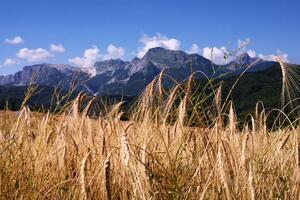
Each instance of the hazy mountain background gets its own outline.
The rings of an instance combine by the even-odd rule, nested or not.
[[[218,65],[203,57],[197,54],[188,54],[182,51],[167,50],[158,46],[149,50],[141,59],[135,58],[131,61],[124,61],[120,59],[103,61],[94,63],[92,67],[96,73],[92,75],[85,70],[68,65],[60,64],[45,64],[47,63],[26,66],[20,71],[12,75],[0,76],[0,98],[2,110],[7,101],[9,107],[17,110],[23,98],[27,87],[30,83],[38,85],[41,90],[40,94],[35,95],[30,101],[31,106],[38,107],[45,107],[50,106],[54,88],[58,87],[62,90],[62,94],[66,94],[71,87],[76,86],[73,97],[81,91],[99,96],[109,96],[119,99],[132,99],[141,93],[146,86],[164,69],[164,74],[173,78],[179,82],[183,82],[194,71],[198,82],[205,81],[205,75],[209,78],[216,78],[220,81],[224,81],[224,93],[226,93],[240,74],[250,65],[251,66],[244,75],[232,94],[232,98],[236,104],[237,112],[244,113],[252,110],[256,102],[261,100],[265,103],[266,107],[275,107],[278,105],[281,86],[281,76],[280,67],[278,63],[270,61],[265,61],[259,58],[253,58],[245,53],[237,56],[235,60],[225,65]],[[165,77],[164,84],[165,88],[171,88],[174,83]]]

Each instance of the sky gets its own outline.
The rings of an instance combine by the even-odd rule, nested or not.
[[[24,66],[39,63],[62,63],[82,67],[89,67],[96,61],[120,58],[124,60],[130,60],[136,57],[142,57],[149,48],[159,46],[172,50],[182,50],[188,53],[197,53],[212,60],[218,64],[226,64],[230,59],[224,60],[224,54],[239,48],[253,57],[259,57],[271,61],[276,54],[286,61],[300,64],[300,0],[253,0],[249,1],[233,0],[181,0],[96,0],[0,0],[0,75],[14,73]]]

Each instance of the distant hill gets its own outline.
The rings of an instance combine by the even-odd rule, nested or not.
[[[20,71],[12,75],[0,76],[0,85],[19,86],[24,86],[33,83],[43,86],[47,86],[54,87],[58,85],[65,89],[75,86],[77,90],[83,90],[95,94],[101,95],[106,94],[110,95],[112,94],[116,95],[121,94],[132,96],[139,94],[149,82],[164,69],[165,74],[169,75],[177,81],[181,82],[187,78],[192,72],[197,72],[196,75],[198,79],[204,78],[204,74],[209,77],[216,76],[223,74],[228,74],[228,76],[237,75],[241,73],[249,64],[255,62],[255,66],[252,66],[248,71],[256,71],[263,70],[273,65],[275,62],[264,61],[258,58],[252,58],[247,54],[243,54],[238,57],[232,62],[226,65],[221,66],[213,63],[209,60],[197,54],[188,54],[182,51],[167,50],[161,47],[157,47],[149,50],[142,59],[135,58],[131,62],[118,59],[96,62],[92,67],[96,73],[94,76],[89,75],[85,70],[67,65],[61,64],[45,64],[47,63],[26,66]],[[169,87],[173,84],[171,82],[166,81],[165,85]]]
[[[233,101],[236,110],[238,114],[242,117],[251,112],[254,112],[257,101],[262,101],[266,109],[270,110],[274,108],[279,108],[282,83],[282,78],[280,66],[278,63],[276,63],[265,70],[253,72],[248,72],[243,75],[236,86],[233,90],[231,97]],[[235,76],[227,79],[223,80],[223,99],[227,95],[232,86],[236,80],[237,76]]]
[[[234,101],[238,113],[243,113],[252,111],[257,101],[261,100],[265,103],[266,107],[274,107],[278,105],[281,86],[281,73],[279,64],[275,62],[265,61],[258,58],[252,58],[247,54],[242,54],[229,64],[225,65],[216,65],[209,60],[197,54],[188,54],[182,51],[173,51],[158,47],[149,50],[142,59],[135,58],[131,61],[123,61],[119,59],[96,62],[92,67],[96,70],[96,75],[92,76],[85,71],[79,68],[67,65],[41,64],[26,66],[20,71],[12,75],[0,76],[0,110],[4,107],[6,100],[15,106],[9,105],[17,108],[24,96],[24,92],[30,83],[37,84],[39,88],[43,88],[40,94],[32,98],[30,102],[32,106],[38,107],[42,105],[46,107],[50,105],[54,88],[59,87],[63,93],[67,93],[70,88],[75,87],[74,96],[82,90],[93,95],[104,96],[111,96],[120,99],[124,97],[130,101],[136,96],[140,94],[147,85],[164,69],[164,73],[179,82],[183,82],[192,72],[196,72],[196,77],[199,81],[203,81],[204,73],[208,77],[219,77],[218,81],[224,81],[224,95],[229,90],[236,79],[249,65],[253,65],[248,70],[243,76],[232,93],[231,97]],[[172,87],[172,81],[164,79],[164,87]]]
[[[256,103],[259,101],[263,101],[267,109],[278,107],[281,89],[281,73],[279,64],[276,63],[265,70],[254,72],[248,72],[243,75],[234,89],[230,99],[233,99],[236,110],[240,117],[245,117],[246,114],[254,111]],[[7,101],[11,109],[17,110],[23,100],[27,86],[7,86],[0,86],[0,109],[3,109]],[[39,86],[40,93],[34,96],[29,102],[31,107],[38,108],[42,107],[46,108],[50,106],[54,88],[49,86]],[[218,84],[219,80],[223,82],[223,95],[222,99],[224,100],[229,91],[236,80],[238,76],[231,76],[231,77],[218,80],[214,83]],[[122,99],[131,103],[135,98],[135,96],[109,95],[111,100],[118,100]],[[76,90],[70,99],[72,99],[79,93]],[[62,91],[62,96],[68,92],[66,91]]]

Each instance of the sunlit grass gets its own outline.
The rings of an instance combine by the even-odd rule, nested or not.
[[[296,199],[300,196],[299,131],[296,121],[274,128],[267,127],[268,114],[259,103],[256,110],[240,128],[234,108],[234,101],[227,99],[221,100],[221,86],[212,87],[213,83],[209,82],[200,94],[193,89],[194,73],[190,76],[184,84],[176,84],[172,90],[163,89],[164,75],[162,71],[147,87],[136,103],[132,107],[128,114],[129,121],[122,121],[122,102],[114,105],[103,105],[99,118],[91,115],[99,102],[94,98],[89,98],[82,93],[68,106],[58,114],[31,112],[24,103],[21,111],[17,113],[6,111],[0,113],[0,164],[1,188],[0,195],[2,199]],[[284,90],[291,90],[289,84]],[[281,121],[289,118],[280,117]],[[208,88],[210,93],[205,92]]]

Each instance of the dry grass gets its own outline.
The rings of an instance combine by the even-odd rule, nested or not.
[[[238,127],[233,102],[225,102],[221,105],[220,88],[213,94],[215,105],[210,108],[215,117],[208,122],[202,111],[194,106],[192,87],[192,76],[188,79],[186,87],[178,85],[168,93],[162,87],[162,73],[146,89],[129,116],[130,122],[120,122],[121,110],[121,103],[106,108],[99,118],[93,119],[87,116],[96,100],[92,99],[85,109],[81,107],[86,96],[81,93],[71,107],[61,115],[35,113],[24,107],[18,114],[7,111],[0,112],[0,157],[1,199],[166,199],[296,199],[300,196],[299,129],[295,126],[282,127],[270,133],[265,124],[267,115],[264,110],[257,109],[256,115],[240,129]],[[198,126],[191,127],[194,121]]]

